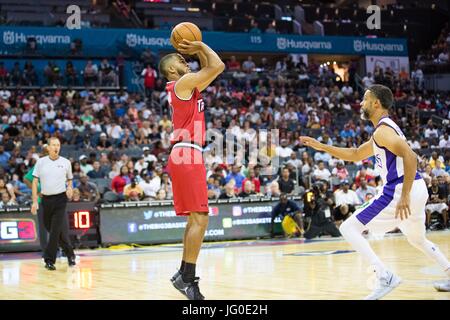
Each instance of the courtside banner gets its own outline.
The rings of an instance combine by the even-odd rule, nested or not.
[[[103,205],[100,209],[100,232],[103,245],[126,243],[151,244],[181,242],[186,224],[187,218],[177,216],[171,203],[156,205],[125,203],[123,204]],[[270,200],[266,201],[249,201],[245,202],[209,203],[209,223],[205,237],[206,241],[244,239],[269,236],[270,232],[271,215],[272,209],[278,202]],[[279,232],[281,230],[279,217],[275,221],[275,231]]]
[[[0,252],[8,252],[31,251],[40,250],[40,247],[38,233],[38,225],[37,216],[30,213],[30,211],[22,212],[16,211],[18,212],[10,212],[0,213]]]
[[[37,52],[48,55],[68,55],[70,43],[79,38],[82,42],[82,54],[97,57],[112,57],[123,51],[127,55],[137,54],[145,48],[150,48],[155,51],[174,51],[170,43],[170,30],[115,29],[88,29],[72,30],[65,28],[35,27],[0,27],[0,54],[7,55],[22,53],[29,37],[35,38],[38,46]],[[204,31],[202,40],[218,52],[233,52],[306,53],[391,56],[408,56],[407,40],[402,38],[376,38],[354,37],[324,36],[302,36],[298,35],[210,32]]]

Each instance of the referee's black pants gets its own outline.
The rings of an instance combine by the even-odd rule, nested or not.
[[[68,235],[69,231],[68,220],[66,213],[67,197],[65,192],[60,194],[48,196],[43,196],[42,199],[44,223],[45,227],[49,233],[48,245],[47,246],[44,253],[44,260],[54,264],[56,260],[58,245],[62,248],[68,258],[74,257],[75,255]]]
[[[38,208],[38,214],[37,212],[38,218],[38,229],[41,251],[44,252],[48,244],[48,234],[44,221],[44,212],[42,202],[41,203]]]

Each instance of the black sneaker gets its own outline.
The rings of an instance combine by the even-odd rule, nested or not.
[[[181,275],[181,274],[180,270],[176,270],[178,271],[172,276],[173,277],[169,280],[173,283],[179,275]]]
[[[69,258],[68,259],[68,266],[71,267],[75,266],[76,264],[76,256],[74,256]]]
[[[183,281],[181,274],[175,279],[173,283],[174,287],[178,290],[190,300],[204,300],[205,298],[200,292],[199,288],[198,283],[200,279],[198,277],[194,278],[194,281],[190,282],[187,283]]]
[[[49,261],[45,261],[45,268],[48,270],[52,271],[56,270],[56,268],[53,263]]]

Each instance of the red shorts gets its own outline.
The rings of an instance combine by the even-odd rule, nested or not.
[[[203,156],[201,152],[193,148],[185,147],[176,147],[172,149],[168,162],[168,170],[172,180],[173,198],[176,215],[188,215],[192,212],[209,212],[207,191],[206,170],[203,160]]]

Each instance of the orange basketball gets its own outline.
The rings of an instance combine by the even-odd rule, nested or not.
[[[191,41],[202,41],[202,35],[200,29],[194,24],[190,22],[184,22],[177,24],[173,29],[171,34],[170,41],[176,50],[178,47],[178,43],[182,42],[185,39]]]

